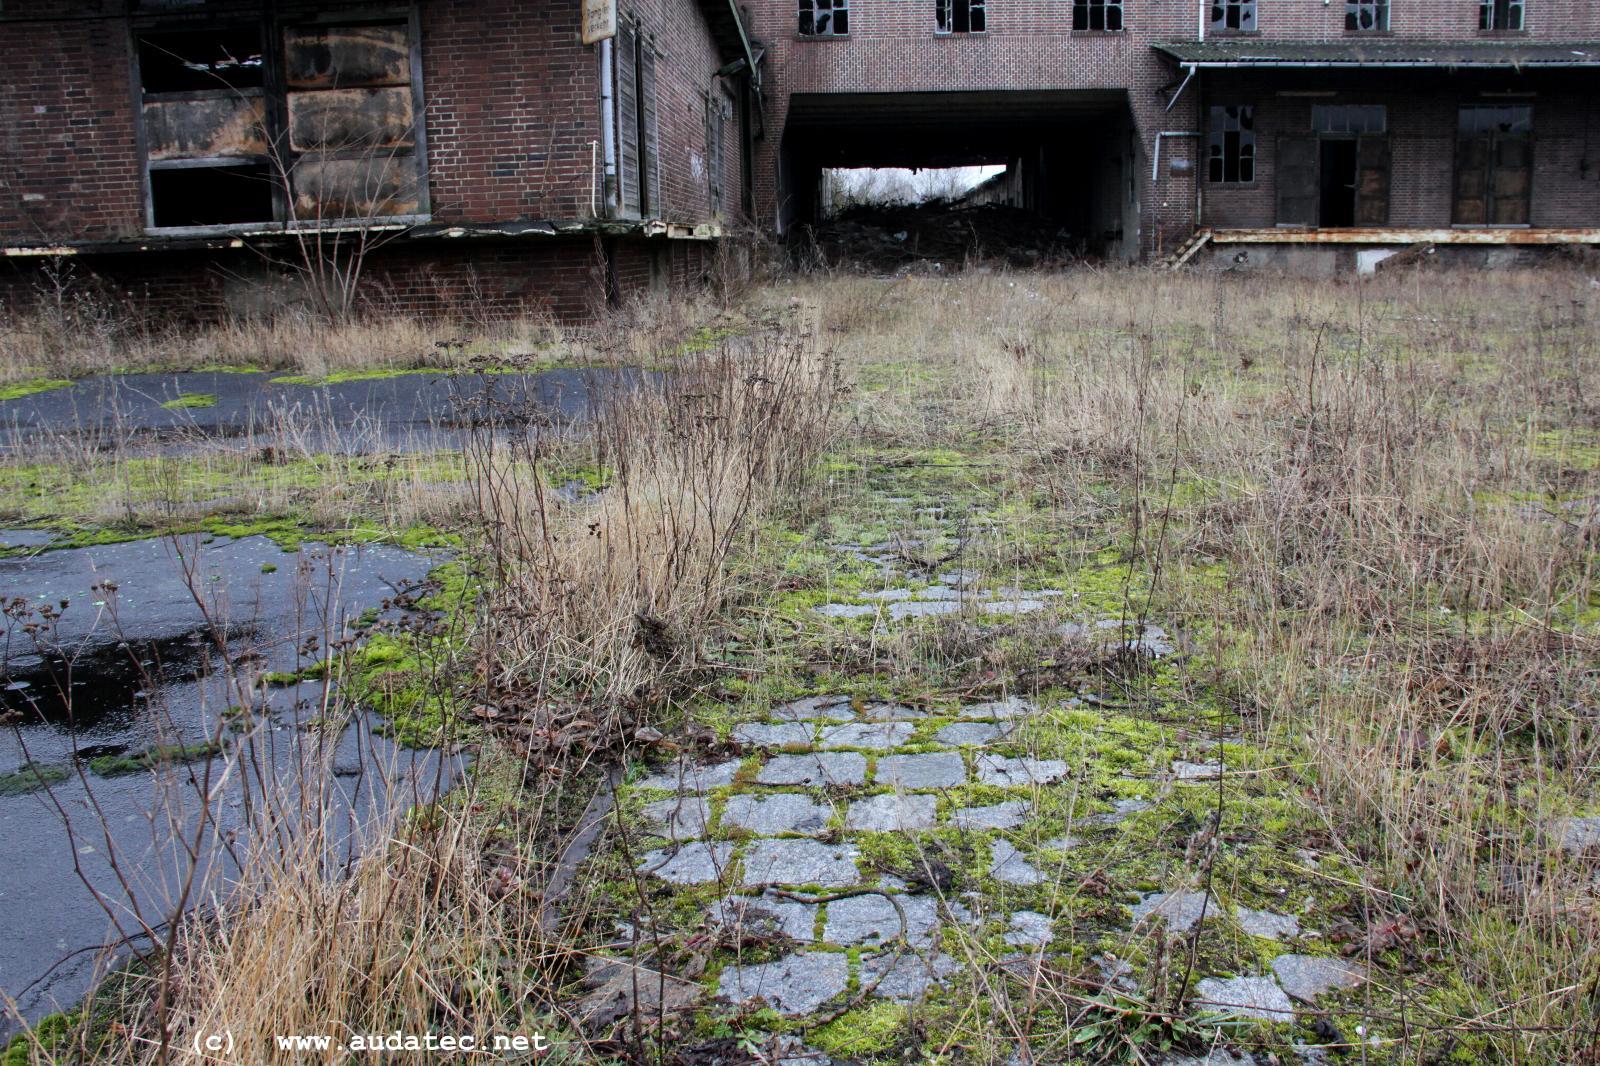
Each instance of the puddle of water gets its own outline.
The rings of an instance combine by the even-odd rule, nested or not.
[[[434,751],[402,751],[374,731],[377,722],[363,716],[341,731],[307,728],[321,712],[322,687],[312,684],[275,688],[242,733],[218,727],[240,694],[224,667],[249,681],[267,671],[295,672],[347,634],[364,611],[421,582],[438,560],[386,546],[307,546],[288,554],[264,537],[204,540],[186,536],[0,558],[0,598],[60,613],[37,638],[21,631],[37,614],[7,624],[0,675],[0,703],[18,720],[0,732],[0,781],[27,765],[51,768],[51,791],[0,790],[0,914],[0,988],[31,1020],[78,1001],[94,979],[100,946],[119,935],[73,867],[119,904],[124,932],[165,919],[183,870],[177,834],[193,832],[201,813],[201,793],[211,791],[212,839],[249,830],[248,794],[270,782],[326,805],[352,848],[365,826],[397,806],[428,799],[459,776],[461,759]],[[140,754],[158,746],[203,744],[220,734],[227,738],[223,755],[165,769],[113,775],[96,757]],[[202,873],[227,878],[232,860],[221,854],[202,864]],[[227,635],[219,647],[211,622]]]
[[[660,373],[628,368],[557,369],[534,374],[487,374],[428,372],[325,384],[274,384],[272,374],[200,372],[114,375],[82,379],[71,386],[0,402],[0,453],[20,451],[58,433],[105,449],[126,445],[167,454],[187,452],[219,440],[289,441],[295,449],[355,454],[377,451],[419,451],[461,447],[472,426],[492,417],[495,425],[510,428],[538,421],[573,422],[585,420],[608,397],[661,380]],[[180,398],[199,396],[215,400],[207,406],[173,406]]]

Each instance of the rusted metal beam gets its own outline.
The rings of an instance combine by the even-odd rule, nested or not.
[[[1315,229],[1274,228],[1212,229],[1211,242],[1219,244],[1367,244],[1552,245],[1600,244],[1600,227],[1549,228],[1545,227],[1460,227],[1438,228],[1364,227]]]

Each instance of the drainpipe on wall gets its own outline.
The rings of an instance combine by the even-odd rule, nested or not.
[[[1208,20],[1208,9],[1210,5],[1210,0],[1198,0],[1197,25],[1197,36],[1200,43],[1205,42]]]
[[[613,95],[614,74],[612,40],[608,38],[599,42],[601,93],[603,170],[604,174],[603,197],[606,214],[610,216],[616,213],[618,182],[616,143],[615,106]]]

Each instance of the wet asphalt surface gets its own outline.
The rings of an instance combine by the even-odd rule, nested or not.
[[[596,401],[659,378],[648,370],[576,368],[521,374],[423,372],[326,384],[281,383],[270,373],[208,372],[119,374],[83,379],[70,386],[0,402],[0,453],[26,449],[46,436],[67,435],[99,448],[129,446],[173,453],[214,441],[286,441],[308,450],[350,453],[428,450],[459,447],[474,424],[490,418],[501,428],[540,422],[563,424],[587,420]],[[216,398],[212,407],[168,407],[171,402],[196,394]]]
[[[0,796],[0,989],[30,1020],[71,1005],[85,993],[103,959],[99,947],[167,916],[185,870],[177,833],[193,833],[206,792],[215,828],[207,839],[245,834],[246,792],[275,781],[292,796],[316,796],[350,847],[375,815],[434,796],[460,774],[461,757],[399,748],[375,731],[377,719],[362,717],[340,732],[310,727],[322,710],[323,686],[315,681],[275,688],[254,686],[264,671],[295,672],[321,657],[329,642],[349,634],[360,614],[416,587],[441,559],[385,546],[331,547],[309,543],[291,554],[264,537],[238,539],[180,536],[0,558],[0,600],[7,601],[0,684],[0,706],[11,720],[0,729],[0,780],[26,765],[52,768],[63,776],[49,788]],[[89,766],[95,756],[136,755],[156,745],[203,743],[223,735],[223,755],[161,770],[102,777]],[[208,846],[201,871],[226,878],[236,869],[224,851]],[[219,729],[219,717],[246,699],[257,704],[241,730]],[[119,904],[117,924],[96,901],[83,878]],[[33,531],[0,530],[0,542],[14,545],[40,539]]]

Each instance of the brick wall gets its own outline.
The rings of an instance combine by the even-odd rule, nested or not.
[[[20,3],[6,2],[0,32],[5,47],[0,54],[0,241],[40,242],[71,238],[114,239],[136,234],[141,226],[141,181],[137,159],[125,21],[114,14],[120,5],[46,3],[42,0]],[[66,16],[59,21],[29,21],[44,16]]]

